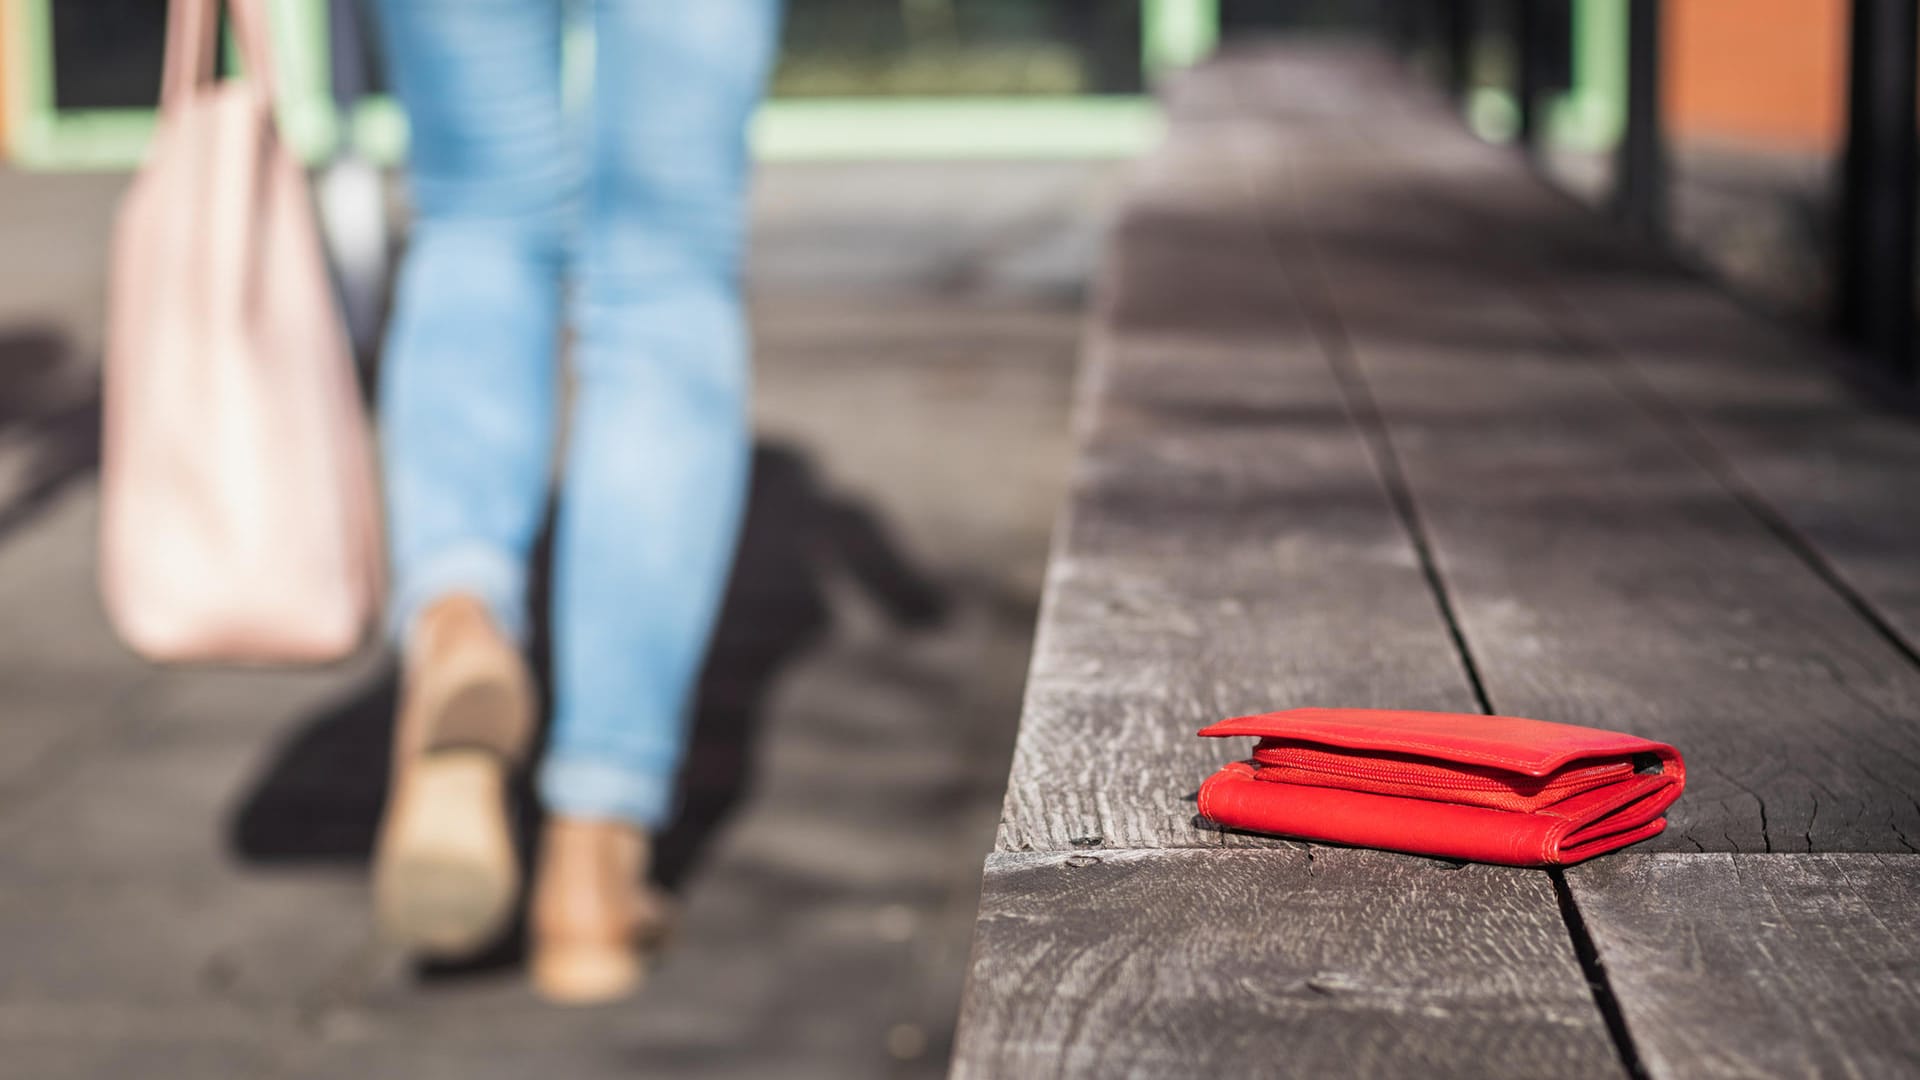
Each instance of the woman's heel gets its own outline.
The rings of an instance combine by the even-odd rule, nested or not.
[[[665,901],[646,884],[651,852],[650,838],[642,831],[620,822],[550,818],[544,834],[531,917],[530,971],[535,990],[552,1003],[574,1005],[605,1003],[630,995],[639,988],[645,977],[645,950],[659,942],[671,921]]]

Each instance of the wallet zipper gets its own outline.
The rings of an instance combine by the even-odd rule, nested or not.
[[[1270,745],[1264,742],[1253,751],[1253,760],[1265,770],[1286,774],[1265,778],[1339,786],[1348,785],[1324,783],[1329,780],[1356,782],[1355,789],[1382,788],[1432,793],[1432,797],[1442,800],[1465,793],[1512,795],[1531,803],[1549,803],[1632,776],[1636,765],[1628,758],[1565,770],[1544,778],[1480,767],[1424,761],[1401,755],[1365,755],[1354,752],[1337,752],[1296,744]]]

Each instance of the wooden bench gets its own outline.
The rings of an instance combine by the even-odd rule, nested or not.
[[[1851,389],[1818,343],[1760,319],[1543,184],[1512,152],[1480,143],[1383,57],[1323,49],[1230,54],[1190,74],[1170,93],[1170,138],[1141,168],[1111,245],[1085,350],[1078,471],[1052,563],[1001,829],[986,877],[953,1069],[958,1077],[1332,1075],[1430,1077],[1920,1075],[1920,423]],[[1661,838],[1562,873],[1483,866],[1221,833],[1196,818],[1192,794],[1231,749],[1192,736],[1215,718],[1302,704],[1484,710],[1628,730],[1676,743],[1688,756],[1690,786]]]

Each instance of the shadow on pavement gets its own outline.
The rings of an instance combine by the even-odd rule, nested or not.
[[[792,447],[762,442],[756,446],[749,504],[729,589],[702,679],[681,784],[680,817],[656,842],[655,879],[678,892],[752,787],[759,730],[772,691],[782,671],[826,638],[834,622],[825,584],[831,575],[855,580],[898,627],[928,627],[943,621],[950,602],[940,587],[909,562],[870,509],[825,490],[808,458]],[[229,822],[229,846],[245,862],[263,863],[326,861],[364,863],[371,853],[390,768],[389,735],[397,694],[396,672],[389,662],[348,700],[336,703],[295,731],[239,803]],[[532,650],[543,687],[547,685],[546,548],[542,542],[532,600],[537,622]],[[524,951],[521,927],[490,954],[454,967],[429,968],[428,976],[470,973],[518,963]],[[531,791],[523,788],[520,801],[523,861],[530,861],[538,817]]]
[[[98,467],[101,424],[99,387],[94,382],[83,395],[60,392],[71,380],[67,371],[70,348],[64,337],[50,330],[30,327],[22,329],[0,329],[0,440],[31,446],[21,478],[0,504],[0,543],[24,525],[74,481],[94,473]]]

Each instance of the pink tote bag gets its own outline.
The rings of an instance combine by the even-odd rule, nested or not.
[[[265,16],[258,0],[224,0],[244,60],[245,80],[216,79],[216,27],[223,0],[171,0],[161,112],[152,152],[124,198],[113,243],[105,369],[100,571],[104,602],[117,631],[137,652],[156,660],[266,663],[326,661],[353,651],[377,616],[383,586],[373,454],[349,347],[332,291],[305,173],[278,138],[271,105],[274,68]]]

